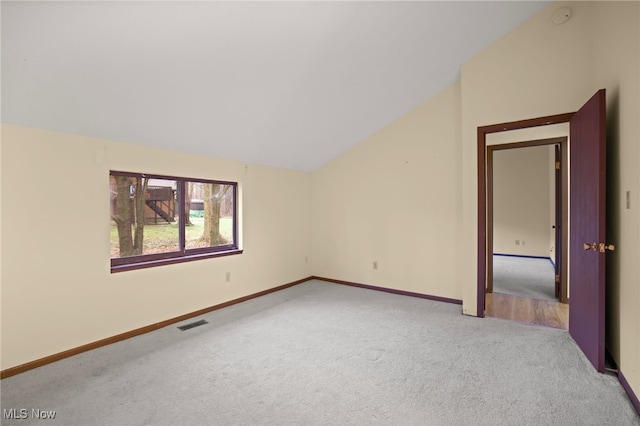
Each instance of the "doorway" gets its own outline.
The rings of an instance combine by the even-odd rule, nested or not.
[[[478,204],[477,227],[478,231],[477,252],[478,262],[477,273],[477,314],[480,318],[485,316],[485,296],[487,280],[487,262],[488,258],[487,243],[487,177],[486,173],[487,167],[487,135],[497,133],[513,130],[526,129],[570,122],[574,112],[556,115],[479,127],[477,130],[477,160]],[[563,235],[568,232],[568,228],[564,227]],[[567,256],[564,256],[566,262]]]
[[[477,128],[478,213],[477,268],[477,312],[479,317],[485,317],[485,295],[487,279],[487,199],[486,184],[487,134],[496,133],[512,130],[532,128],[568,122],[571,151],[568,167],[570,178],[569,220],[572,226],[564,263],[570,257],[570,269],[568,273],[572,280],[569,334],[597,371],[604,372],[605,346],[605,253],[616,249],[606,239],[606,89],[600,89],[576,112],[492,125]],[[562,234],[569,232],[566,226]]]
[[[567,136],[518,142],[494,143],[486,146],[487,163],[486,178],[487,245],[485,298],[486,314],[489,316],[563,329],[568,329],[569,308],[567,302],[568,286],[565,250],[567,243],[568,178],[567,157],[568,147]]]

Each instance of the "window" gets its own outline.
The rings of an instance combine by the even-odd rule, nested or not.
[[[237,183],[218,181],[112,171],[110,175],[110,205],[111,225],[110,236],[111,258],[111,271],[115,272],[240,253],[237,241]]]

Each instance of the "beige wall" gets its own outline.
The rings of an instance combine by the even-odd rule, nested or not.
[[[461,299],[462,294],[456,279],[457,220],[460,214],[459,195],[460,163],[459,129],[460,85],[454,85],[401,119],[356,146],[313,174],[313,271],[314,275],[450,298]],[[372,266],[374,261],[379,263],[376,271]]]
[[[574,13],[570,20],[562,26],[551,23],[551,13],[563,3],[558,3],[551,6],[493,44],[462,66],[462,190],[463,216],[461,226],[461,254],[458,267],[461,287],[463,291],[463,311],[470,315],[477,315],[477,127],[481,126],[573,111],[580,107],[596,90],[592,76],[592,31],[591,6],[580,3],[570,3]]]
[[[310,174],[228,161],[70,135],[2,125],[2,370],[85,344],[306,277],[312,273],[305,259],[310,253]],[[241,189],[242,210],[243,254],[147,269],[111,274],[109,255],[109,169],[181,176],[238,181]],[[225,283],[225,272],[231,272],[231,282]]]
[[[640,217],[634,199],[639,199],[638,151],[639,81],[639,14],[637,2],[557,2],[462,65],[461,82],[357,146],[313,174],[313,272],[317,275],[447,297],[463,297],[463,313],[477,316],[477,150],[476,131],[479,126],[575,111],[601,87],[608,88],[611,156],[610,171],[610,235],[620,248],[609,260],[615,270],[609,274],[607,344],[636,393],[640,393],[640,319],[636,311],[639,303]],[[567,125],[524,131],[519,139],[504,133],[490,143],[501,143],[567,135]],[[574,11],[571,19],[562,26],[551,23],[552,11],[568,5]],[[623,208],[625,191],[631,191],[632,205],[630,209]],[[432,252],[431,242],[437,242],[441,253]],[[371,268],[372,261],[379,261],[378,271]],[[410,164],[421,164],[421,170],[412,170]]]
[[[594,22],[594,57],[595,85],[607,89],[608,141],[607,184],[607,214],[609,218],[607,229],[609,241],[616,244],[616,251],[608,256],[607,292],[608,308],[607,346],[618,363],[621,370],[640,398],[640,316],[638,309],[640,305],[640,205],[640,118],[640,2],[598,2],[593,4]],[[631,207],[626,209],[626,191],[631,193]]]
[[[559,124],[494,133],[486,135],[486,142],[487,146],[539,140],[562,137],[569,139],[569,123],[561,123]],[[555,151],[554,146],[548,146],[548,194],[549,198],[548,205],[549,225],[555,225]],[[555,229],[550,226],[548,230],[549,254],[548,254],[552,261],[556,262]],[[567,222],[569,212],[563,212],[567,217]],[[569,242],[565,242],[566,247]]]
[[[463,215],[461,227],[460,285],[463,291],[464,313],[476,315],[477,203],[476,130],[478,126],[575,111],[600,88],[607,88],[610,150],[609,173],[609,232],[619,249],[608,257],[613,270],[608,274],[608,302],[607,345],[636,393],[640,394],[640,321],[636,310],[639,303],[640,216],[638,206],[633,203],[630,210],[623,207],[624,192],[630,190],[632,194],[638,194],[640,182],[638,176],[639,104],[639,41],[640,15],[638,2],[557,2],[464,64],[462,70],[462,191]],[[554,25],[550,19],[552,12],[565,4],[573,10],[572,18],[564,25]]]
[[[549,176],[549,146],[523,148],[493,151],[494,231],[494,253],[549,257],[553,241],[549,239],[551,226],[549,211],[553,209],[549,202],[554,199],[548,195],[550,191]]]
[[[463,313],[477,316],[477,155],[476,132],[478,126],[575,111],[601,87],[608,88],[609,134],[609,233],[618,250],[609,255],[607,345],[635,393],[640,396],[640,228],[640,123],[640,36],[639,2],[557,2],[465,63],[460,82],[310,175],[300,173],[180,154],[129,145],[3,126],[2,159],[2,369],[27,361],[310,275],[311,274],[463,300]],[[109,168],[240,181],[243,198],[244,255],[111,275],[109,271],[107,176]],[[561,26],[550,21],[554,10],[565,5],[573,10],[572,18]],[[60,207],[43,215],[36,212],[40,200]],[[224,271],[233,272],[232,284],[223,283]],[[624,204],[626,190],[631,192],[631,209]],[[57,224],[72,222],[71,231]],[[311,252],[311,264],[304,263],[304,256]]]

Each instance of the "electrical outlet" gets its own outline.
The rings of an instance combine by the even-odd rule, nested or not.
[[[378,269],[378,263],[377,261],[373,261],[373,269],[376,270]]]
[[[520,240],[515,240],[515,245],[520,245]]]
[[[230,272],[226,272],[225,277],[225,282],[230,282],[231,280],[231,274]]]

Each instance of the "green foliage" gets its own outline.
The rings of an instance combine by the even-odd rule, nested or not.
[[[177,223],[169,224],[145,225],[144,231],[143,254],[149,254],[166,252],[178,250],[179,233],[179,228]],[[185,235],[187,247],[196,247],[201,246],[200,241],[203,235],[204,227],[204,217],[196,217],[189,215],[193,225],[185,227]],[[118,243],[119,243],[117,226],[112,225],[110,231],[111,257],[115,258],[119,257]],[[220,232],[229,242],[232,237],[232,222],[231,218],[220,218]]]

